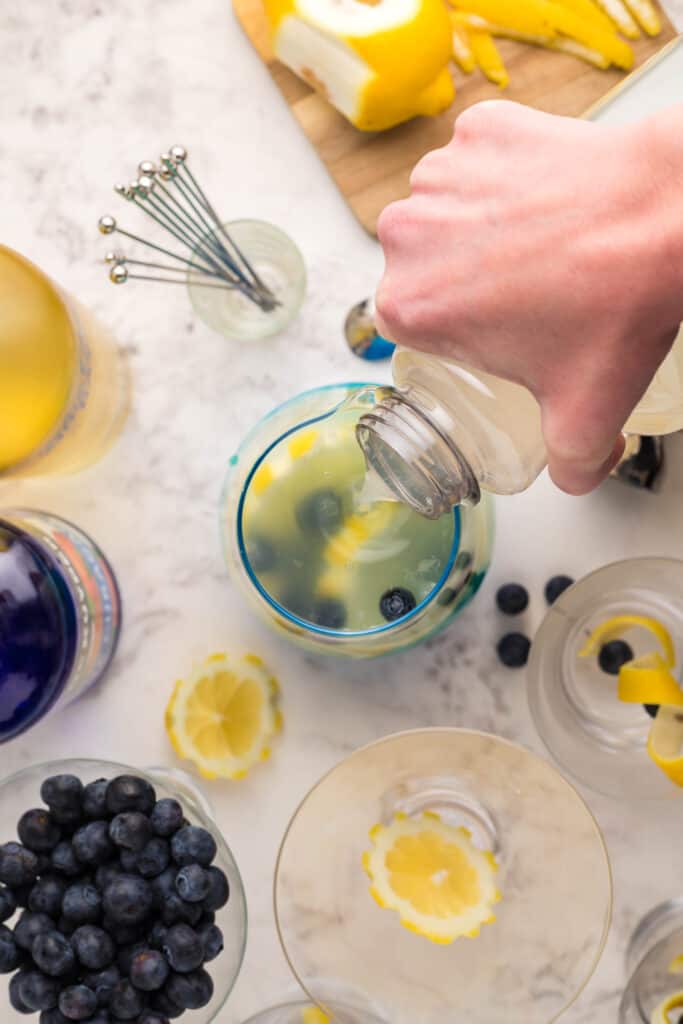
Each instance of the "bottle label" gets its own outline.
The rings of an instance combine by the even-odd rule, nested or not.
[[[78,646],[75,663],[67,685],[60,698],[59,705],[69,702],[95,683],[107,668],[115,652],[120,631],[121,612],[119,591],[111,567],[102,553],[92,541],[76,527],[60,518],[42,512],[38,513],[19,510],[19,525],[27,527],[48,550],[62,571],[76,608],[78,624]]]

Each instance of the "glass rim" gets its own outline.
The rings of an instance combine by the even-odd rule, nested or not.
[[[460,509],[457,505],[453,509],[453,536],[448,560],[440,577],[424,599],[410,612],[398,620],[364,630],[336,630],[311,623],[290,611],[274,599],[262,584],[251,567],[245,546],[243,523],[244,508],[248,489],[254,476],[265,459],[276,446],[294,433],[307,428],[326,419],[340,407],[341,402],[333,408],[292,427],[277,438],[264,450],[251,467],[242,486],[237,506],[236,517],[237,544],[241,563],[250,581],[260,595],[273,610],[288,622],[314,635],[342,640],[366,638],[384,634],[412,623],[431,605],[450,575],[459,552],[462,529]],[[375,387],[375,384],[346,384],[342,383],[315,388],[301,393],[271,411],[268,418],[306,396],[342,387],[349,391],[356,387]]]
[[[304,807],[314,793],[340,768],[368,751],[405,738],[423,735],[427,737],[439,734],[452,734],[481,737],[522,752],[545,766],[576,798],[582,806],[591,822],[602,853],[607,876],[607,901],[601,936],[590,967],[583,981],[559,1013],[558,1017],[574,1005],[592,978],[602,958],[611,928],[614,909],[614,876],[608,846],[596,815],[576,785],[546,758],[520,743],[483,730],[453,726],[432,726],[404,730],[384,736],[363,745],[344,757],[330,768],[311,786],[300,800],[291,815],[279,846],[273,876],[272,901],[275,924],[280,947],[291,972],[307,997],[315,1004],[316,1001],[292,962],[284,937],[278,906],[278,887],[284,851],[295,823]]]

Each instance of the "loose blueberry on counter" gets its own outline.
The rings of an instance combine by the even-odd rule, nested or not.
[[[95,821],[83,826],[76,831],[72,838],[72,845],[77,858],[82,863],[88,865],[101,865],[112,859],[116,854],[116,848],[109,838],[109,825],[107,821]]]
[[[44,933],[53,931],[55,927],[53,919],[44,914],[24,911],[14,928],[14,940],[19,947],[27,952],[31,952],[35,938]]]
[[[37,855],[19,843],[9,842],[0,846],[0,882],[13,888],[31,884],[36,880],[38,868]]]
[[[80,963],[89,970],[98,971],[111,964],[115,956],[115,948],[113,940],[105,930],[94,925],[81,925],[72,935],[71,942]]]
[[[178,895],[184,900],[192,903],[201,902],[208,896],[211,886],[210,878],[206,870],[198,864],[189,864],[179,870],[175,880],[175,885]]]
[[[322,488],[308,495],[298,506],[295,513],[297,522],[301,530],[305,533],[313,531],[325,537],[331,536],[340,529],[343,521],[343,504],[340,495],[331,488]]]
[[[69,878],[74,878],[80,875],[83,869],[81,864],[75,854],[72,843],[67,840],[62,840],[54,849],[51,854],[51,862],[54,870]]]
[[[109,837],[116,846],[135,853],[140,852],[147,844],[152,836],[152,828],[148,817],[140,812],[122,812],[114,817],[109,826]]]
[[[156,802],[156,795],[153,787],[145,780],[136,776],[123,775],[112,780],[107,787],[106,799],[108,812],[113,816],[128,811],[138,811],[144,814],[151,814]]]
[[[31,911],[38,913],[43,913],[53,918],[58,919],[61,913],[62,903],[67,886],[65,881],[53,875],[47,875],[40,878],[31,889],[28,900],[28,906]]]
[[[496,603],[499,610],[504,614],[512,616],[522,613],[528,607],[529,597],[527,590],[521,585],[516,583],[510,583],[504,585],[499,588],[496,594]]]
[[[397,587],[386,592],[380,599],[380,611],[382,615],[387,621],[392,622],[402,618],[415,609],[416,605],[416,600],[413,594],[405,588]]]
[[[202,943],[204,954],[204,963],[209,962],[215,959],[221,953],[224,948],[224,939],[222,931],[214,923],[208,923],[199,927],[197,932]]]
[[[146,1005],[145,995],[134,987],[130,981],[124,978],[117,984],[112,993],[109,1004],[109,1011],[117,1019],[126,1021],[133,1020],[142,1013]]]
[[[548,605],[552,605],[566,589],[573,585],[574,580],[566,575],[558,575],[550,579],[547,583],[544,590],[545,597]]]
[[[92,924],[98,923],[102,915],[102,896],[96,885],[80,883],[75,883],[66,890],[62,903],[62,912],[64,917],[77,925]]]
[[[91,1017],[97,1009],[97,1000],[94,992],[84,984],[79,984],[66,987],[59,996],[59,1010],[70,1021],[84,1021]]]
[[[209,877],[210,888],[203,904],[204,910],[208,912],[214,912],[226,905],[229,899],[230,892],[228,880],[225,874],[221,869],[214,866],[210,866],[206,870]]]
[[[186,973],[194,970],[202,964],[204,957],[204,949],[202,941],[197,932],[187,924],[181,923],[172,926],[169,930],[162,947],[162,953],[174,971],[180,973]]]
[[[643,704],[644,709],[651,718],[656,718],[660,708],[660,705],[656,704]],[[683,1022],[679,1022],[679,1024],[683,1024]]]
[[[81,802],[84,788],[80,779],[73,775],[67,774],[61,774],[47,778],[41,785],[40,794],[42,800],[53,812],[81,813]]]
[[[320,598],[313,605],[310,614],[309,621],[323,628],[338,630],[342,629],[345,625],[347,620],[347,610],[344,604],[340,600],[333,598]]]
[[[89,819],[94,820],[104,819],[108,816],[106,796],[107,788],[109,783],[107,779],[98,779],[89,783],[84,787],[81,804],[84,816]]]
[[[57,1006],[60,990],[59,982],[55,979],[47,976],[37,970],[29,970],[25,972],[21,972],[18,990],[21,1001],[31,1010],[36,1011],[48,1010]]]
[[[502,637],[497,646],[498,657],[505,666],[511,668],[520,668],[527,664],[531,643],[527,637],[520,633],[512,632]]]
[[[604,644],[600,649],[598,657],[598,663],[601,670],[606,673],[611,675],[618,676],[621,667],[629,661],[633,659],[634,655],[633,651],[629,644],[622,640],[617,639]]]
[[[167,980],[170,972],[169,965],[164,955],[157,950],[146,949],[136,954],[132,961],[129,974],[130,980],[134,987],[142,991],[149,992],[161,989]]]
[[[0,925],[0,975],[10,973],[17,969],[21,965],[23,958],[21,949],[17,945],[11,930],[4,925]]]
[[[109,999],[113,990],[121,979],[121,974],[116,964],[111,964],[100,971],[96,971],[86,972],[81,980],[95,993],[97,1000],[99,1006],[104,1007],[108,1005]]]
[[[0,923],[9,920],[14,914],[17,908],[16,900],[11,889],[5,887],[0,885]],[[30,908],[33,909],[42,909],[40,908]]]
[[[48,810],[43,808],[27,810],[19,820],[17,830],[20,841],[28,849],[37,854],[51,852],[61,839],[61,830]]]
[[[165,990],[171,999],[178,1005],[184,1009],[190,1010],[199,1009],[205,1006],[210,1002],[213,995],[213,983],[209,974],[201,968],[188,974],[172,973],[166,986]]]
[[[137,855],[136,864],[136,870],[143,878],[150,879],[157,877],[165,871],[171,861],[170,846],[166,840],[159,837],[153,837]]]
[[[76,965],[76,955],[69,939],[56,929],[35,936],[31,949],[31,954],[36,967],[45,974],[54,977],[62,977],[71,973]]]
[[[103,907],[106,913],[116,924],[127,925],[138,924],[148,916],[153,904],[153,892],[149,883],[138,876],[132,875],[121,875],[110,883],[104,891]]]
[[[171,841],[171,851],[173,859],[181,867],[192,863],[196,863],[202,866],[209,866],[215,857],[217,852],[216,844],[210,833],[201,827],[189,825],[180,829],[173,837]]]
[[[162,798],[155,805],[150,815],[150,821],[154,832],[158,837],[169,838],[183,826],[184,820],[183,810],[179,802],[172,798]]]

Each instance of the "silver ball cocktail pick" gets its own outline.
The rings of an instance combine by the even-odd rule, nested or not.
[[[122,264],[115,264],[111,269],[109,273],[110,280],[115,284],[122,284],[127,282],[129,276],[127,268]]]
[[[117,226],[115,218],[109,215],[103,215],[98,222],[98,228],[101,234],[106,235],[113,233],[116,229]]]

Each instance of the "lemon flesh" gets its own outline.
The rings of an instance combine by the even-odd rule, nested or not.
[[[404,927],[436,943],[449,944],[459,937],[477,937],[482,925],[495,921],[493,906],[501,897],[495,883],[497,864],[492,854],[475,848],[467,829],[446,824],[435,814],[425,813],[416,819],[398,813],[390,826],[377,825],[369,832],[373,847],[363,855],[363,866],[371,881],[371,893],[380,907],[397,912]]]
[[[230,657],[225,654],[216,654],[208,658],[188,680],[177,682],[166,712],[165,721],[167,733],[178,756],[193,761],[204,778],[240,779],[253,765],[269,757],[272,738],[281,728],[277,683],[257,656]]]

